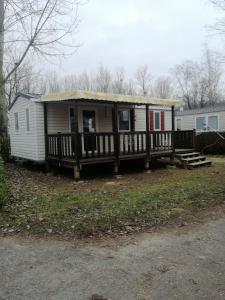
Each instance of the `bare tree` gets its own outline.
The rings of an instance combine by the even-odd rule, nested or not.
[[[201,80],[205,95],[205,103],[207,103],[207,105],[214,105],[222,100],[222,88],[223,84],[222,79],[223,72],[222,63],[222,59],[220,54],[207,48],[206,48],[204,52],[202,64],[202,76]]]
[[[164,99],[167,99],[171,97],[172,93],[172,88],[171,79],[168,77],[159,77],[156,81],[154,85],[154,90],[153,92],[154,96]]]
[[[96,76],[96,89],[101,92],[105,92],[105,93],[109,92],[111,88],[112,78],[111,72],[105,67],[102,65],[100,65]]]
[[[18,68],[22,65],[25,59],[29,53],[36,54],[40,56],[59,56],[72,53],[77,46],[74,40],[75,33],[79,22],[77,10],[79,4],[79,0],[0,0],[0,105],[1,109],[0,112],[1,128],[6,128],[6,112],[5,93],[4,91],[5,85]],[[4,60],[4,53],[13,51],[17,53],[17,62]],[[70,50],[67,54],[65,50],[66,47]],[[67,38],[68,34],[71,37]]]
[[[142,66],[137,69],[135,78],[136,76],[137,83],[141,91],[141,94],[144,96],[146,96],[149,92],[151,80],[151,74],[149,73],[148,66],[146,65]]]
[[[198,103],[198,90],[199,92],[198,85],[199,77],[201,72],[200,68],[198,64],[192,61],[186,61],[180,65],[176,65],[172,72],[175,78],[177,84],[178,94],[180,98],[182,98],[185,104],[188,108],[189,109],[196,107],[197,107]]]
[[[35,72],[31,63],[31,61],[27,60],[14,72],[14,73],[5,84],[5,92],[6,96],[7,104],[10,104],[15,96],[19,91],[27,93],[33,91],[38,91],[39,87],[39,83],[41,82],[41,73],[39,72]]]
[[[202,107],[212,105],[214,105],[222,100],[223,96],[223,88],[222,88],[224,84],[222,80],[223,70],[221,61],[221,56],[216,52],[210,50],[206,48],[204,51],[201,62],[197,63],[192,61],[187,61],[181,64],[176,66],[173,71],[177,83],[178,93],[183,100],[189,109],[197,107]]]
[[[93,88],[94,83],[92,78],[91,77],[87,72],[83,72],[79,77],[78,75],[78,89],[89,91],[91,91]]]
[[[59,74],[55,71],[54,71],[47,73],[46,78],[47,90],[46,88],[47,92],[52,93],[56,93],[61,91],[62,82],[58,75]]]
[[[136,91],[136,87],[134,82],[133,79],[130,79],[125,85],[125,94],[131,95],[135,95],[137,94]]]
[[[125,75],[124,70],[121,66],[120,68],[117,68],[114,80],[113,79],[112,89],[114,93],[122,94],[125,93]]]
[[[63,77],[60,81],[61,90],[64,91],[72,90],[77,89],[78,83],[78,79],[76,75],[74,74],[69,74],[71,75],[67,75]]]
[[[220,19],[219,18],[213,27],[212,25],[212,29],[216,31],[219,34],[223,36],[224,34],[225,36],[225,0],[209,0],[214,6],[216,8],[223,13],[224,13],[224,17],[223,15]]]

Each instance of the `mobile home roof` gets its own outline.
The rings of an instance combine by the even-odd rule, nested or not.
[[[108,102],[127,103],[140,105],[147,104],[151,105],[170,106],[178,106],[180,105],[180,101],[175,99],[163,99],[155,98],[140,96],[134,96],[117,94],[105,93],[85,91],[76,90],[78,91],[73,91],[61,93],[55,93],[41,96],[41,101],[47,102],[51,102],[71,100],[85,100],[89,101],[92,100],[100,102]]]

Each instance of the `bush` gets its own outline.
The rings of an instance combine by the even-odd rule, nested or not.
[[[9,161],[10,155],[10,145],[9,138],[7,137],[0,137],[0,155],[5,162]]]
[[[0,209],[5,205],[8,197],[8,191],[5,177],[4,172],[4,166],[3,161],[0,155]]]

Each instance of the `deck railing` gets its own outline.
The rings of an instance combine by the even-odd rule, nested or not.
[[[125,132],[119,133],[119,138],[120,150],[119,154],[122,155],[138,154],[145,153],[146,151],[146,132],[144,131],[140,131],[136,132]]]
[[[114,133],[99,132],[96,132],[92,133],[80,133],[79,136],[81,150],[80,152],[82,157],[90,158],[92,157],[113,156],[114,154]]]
[[[150,132],[150,152],[157,152],[172,151],[173,149],[173,132],[171,131],[153,131],[155,132]]]
[[[175,131],[174,134],[174,147],[177,148],[187,149],[190,148],[195,148],[195,139],[196,133],[195,135],[195,130],[189,130],[183,131],[179,130],[181,131]]]
[[[185,149],[190,148],[190,149],[195,147],[195,131],[150,131],[149,134],[145,131],[137,131],[135,132],[119,132],[118,134],[111,132],[78,133],[77,137],[74,133],[69,133],[47,134],[47,144],[46,149],[47,153],[47,157],[51,157],[59,160],[67,158],[72,160],[77,159],[77,157],[86,159],[93,158],[109,157],[118,155],[121,156],[141,154],[151,154],[167,152],[172,152],[176,148]]]

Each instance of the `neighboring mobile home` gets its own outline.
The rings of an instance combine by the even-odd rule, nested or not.
[[[176,130],[191,130],[195,129],[198,134],[198,132],[209,131],[225,131],[225,106],[215,106],[213,107],[209,107],[198,109],[188,110],[176,112]]]
[[[119,165],[121,160],[143,158],[147,168],[152,156],[174,156],[177,147],[181,151],[193,148],[193,131],[188,131],[184,133],[180,131],[175,134],[175,127],[174,106],[179,104],[179,100],[160,99],[136,96],[120,95],[79,91],[46,95],[18,94],[9,109],[11,153],[13,157],[62,166],[74,168],[75,177],[79,178],[82,166],[88,164],[109,162],[114,164],[114,171],[118,172]]]

